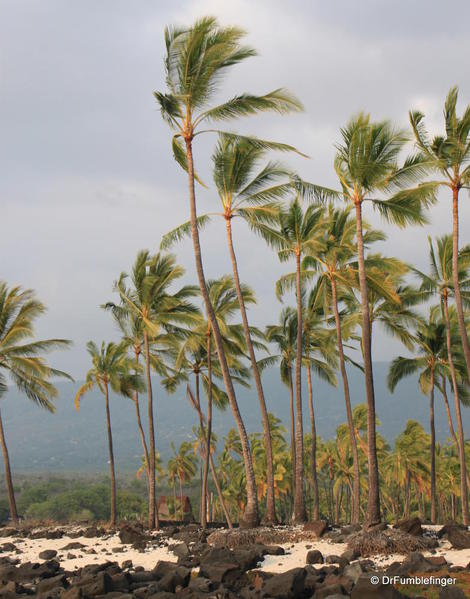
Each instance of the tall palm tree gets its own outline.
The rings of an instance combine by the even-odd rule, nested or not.
[[[279,363],[281,380],[289,389],[290,423],[290,436],[292,468],[292,487],[295,488],[295,481],[294,477],[296,454],[295,425],[294,396],[294,390],[292,370],[297,352],[296,348],[297,340],[297,323],[295,310],[292,308],[284,308],[280,315],[279,324],[267,326],[265,332],[266,340],[276,346],[277,354],[272,354],[266,358],[259,360],[258,364],[262,370],[267,367],[275,363]]]
[[[302,359],[302,286],[301,267],[302,257],[307,253],[315,254],[320,244],[319,240],[323,224],[322,218],[323,214],[322,208],[314,205],[309,206],[303,210],[298,199],[294,199],[287,207],[279,210],[277,226],[264,223],[254,223],[254,228],[269,244],[277,249],[280,260],[285,261],[295,257],[297,320],[297,332],[295,384],[296,426],[296,448],[294,479],[294,505],[293,522],[298,523],[304,522],[306,518],[304,487],[302,400],[301,381]]]
[[[323,200],[328,199],[343,200],[354,207],[356,220],[356,235],[362,319],[362,343],[366,392],[368,409],[368,471],[369,477],[367,523],[371,525],[381,522],[379,487],[379,476],[376,445],[375,402],[371,348],[371,334],[368,289],[364,247],[363,205],[369,202],[388,220],[400,226],[411,224],[422,224],[426,221],[421,210],[434,200],[435,184],[422,183],[412,189],[408,186],[426,172],[424,160],[419,156],[410,156],[401,167],[397,161],[407,139],[406,133],[395,129],[388,121],[372,122],[369,115],[361,113],[352,119],[341,131],[342,142],[336,145],[337,152],[334,165],[342,189],[341,193],[325,188],[309,185],[298,185],[304,194],[310,194]],[[386,200],[377,196],[394,193]]]
[[[459,326],[468,379],[470,380],[470,347],[465,320],[463,302],[460,289],[458,260],[459,252],[459,209],[460,189],[469,189],[470,183],[470,105],[468,105],[460,119],[457,115],[456,108],[458,97],[458,88],[453,86],[448,93],[444,107],[445,135],[437,135],[430,139],[425,129],[424,122],[424,115],[418,111],[410,111],[409,116],[417,147],[423,159],[428,162],[430,169],[438,174],[443,178],[429,183],[437,188],[444,187],[450,188],[452,195],[452,218],[453,222],[452,245],[452,278]]]
[[[212,158],[213,164],[213,177],[223,211],[220,215],[225,220],[228,247],[232,265],[233,276],[241,313],[243,327],[261,411],[267,459],[267,503],[265,519],[266,523],[276,523],[277,519],[275,507],[273,462],[268,413],[263,387],[250,332],[247,313],[241,287],[238,263],[234,247],[232,222],[235,217],[250,221],[274,221],[278,212],[277,200],[291,192],[290,171],[277,162],[268,162],[260,169],[267,151],[248,138],[236,139],[221,133]],[[163,238],[161,248],[166,249],[176,240],[191,231],[189,221],[172,231]],[[200,227],[209,221],[211,215],[202,215],[198,221]]]
[[[122,343],[118,344],[111,342],[105,344],[104,340],[99,348],[93,341],[89,341],[86,346],[92,362],[92,367],[87,373],[85,382],[78,390],[75,397],[75,406],[78,412],[80,406],[80,402],[84,395],[97,386],[105,398],[106,421],[110,470],[111,487],[110,526],[114,527],[116,523],[116,482],[114,456],[109,399],[109,389],[130,397],[139,383],[138,376],[131,373],[135,366],[128,358],[126,345]]]
[[[224,351],[222,338],[208,294],[203,266],[198,228],[195,183],[198,178],[195,173],[193,155],[193,139],[204,131],[200,126],[210,122],[221,121],[265,111],[276,111],[282,113],[302,108],[298,100],[286,91],[279,89],[262,96],[241,94],[217,106],[210,106],[223,76],[228,68],[256,54],[253,48],[240,44],[245,32],[235,27],[221,27],[214,17],[206,17],[196,21],[190,28],[169,27],[165,29],[166,56],[164,61],[168,93],[158,92],[154,94],[164,119],[175,132],[172,142],[174,156],[183,169],[187,171],[190,209],[190,225],[198,280],[206,311],[213,330],[215,344],[222,371],[230,405],[236,421],[243,448],[243,457],[246,474],[248,499],[242,525],[255,526],[259,523],[259,514],[254,473],[248,437],[240,412]],[[282,149],[293,149],[281,144],[271,144],[257,140],[261,146]]]
[[[73,380],[67,374],[49,367],[43,355],[53,350],[67,347],[71,342],[61,339],[53,339],[41,341],[34,341],[34,321],[47,310],[43,304],[37,300],[32,290],[25,290],[18,286],[10,287],[4,282],[0,280],[0,400],[9,390],[9,380],[34,403],[50,412],[56,411],[53,401],[58,396],[58,391],[51,379],[61,376]],[[12,521],[16,526],[18,517],[9,456],[3,424],[0,412],[0,443],[2,447],[10,515]]]
[[[449,311],[449,299],[453,294],[454,284],[453,269],[453,239],[451,235],[444,235],[436,240],[436,249],[434,245],[432,239],[428,236],[430,265],[430,273],[426,274],[415,269],[422,282],[421,289],[426,292],[436,293],[439,295],[446,328],[446,336],[447,354],[456,410],[458,434],[458,446],[461,475],[460,479],[463,521],[465,525],[469,524],[467,473],[465,457],[465,443],[461,411],[460,387],[454,359],[454,349],[453,336]],[[458,275],[461,299],[468,302],[470,298],[470,278],[468,272],[468,268],[470,261],[470,247],[466,246],[459,252],[458,261]]]
[[[393,360],[388,375],[388,386],[392,392],[400,380],[415,373],[420,372],[419,380],[420,388],[424,395],[429,393],[430,403],[430,423],[431,443],[430,447],[431,503],[431,522],[436,522],[436,451],[434,409],[434,397],[437,380],[442,373],[448,374],[448,368],[446,362],[446,325],[438,318],[439,312],[431,308],[428,321],[418,325],[415,336],[416,349],[419,355],[415,358],[409,358],[400,356]]]
[[[167,375],[167,365],[164,357],[175,348],[180,334],[179,326],[192,323],[198,312],[190,301],[197,291],[193,286],[184,286],[174,293],[169,293],[169,288],[182,277],[185,271],[182,267],[177,265],[175,256],[158,253],[153,256],[146,250],[138,253],[130,278],[124,271],[113,288],[120,295],[120,305],[109,303],[105,306],[117,313],[122,310],[129,311],[138,322],[142,332],[148,405],[148,419],[149,433],[148,437],[149,471],[149,507],[148,525],[150,529],[155,528],[156,520],[155,479],[155,431],[151,374],[152,369],[162,376]]]

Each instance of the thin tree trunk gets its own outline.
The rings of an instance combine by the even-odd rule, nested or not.
[[[460,483],[462,506],[462,515],[464,524],[468,527],[469,521],[468,499],[467,478],[467,474],[465,452],[465,443],[461,411],[461,406],[454,361],[453,360],[452,342],[451,337],[450,320],[448,310],[448,301],[447,294],[444,294],[443,301],[444,312],[446,327],[446,335],[448,358],[452,381],[457,421],[458,435],[459,442],[458,444],[460,467],[461,472]]]
[[[295,466],[296,462],[295,435],[295,422],[294,399],[294,392],[293,387],[292,370],[290,365],[288,368],[289,381],[290,397],[290,426],[291,448],[292,477],[292,496],[295,492]]]
[[[431,521],[434,525],[436,521],[436,450],[435,431],[434,408],[434,395],[435,379],[434,366],[431,367],[430,382],[430,421],[431,443],[431,467],[430,471],[431,479]]]
[[[445,406],[446,414],[448,419],[449,431],[457,450],[459,449],[458,441],[453,424],[451,412],[447,394],[446,384],[446,380],[445,376],[442,376],[442,393],[443,399]]]
[[[207,336],[207,356],[208,378],[208,415],[207,438],[207,451],[204,469],[204,484],[205,490],[207,490],[209,466],[211,449],[212,423],[213,392],[212,369],[212,360],[211,331],[209,329]]]
[[[115,472],[114,457],[112,435],[110,414],[108,384],[106,381],[105,383],[104,389],[105,393],[106,419],[107,423],[107,431],[110,467],[111,489],[111,504],[110,521],[109,523],[111,527],[116,527],[116,483]]]
[[[231,217],[226,217],[226,221],[227,237],[236,291],[239,304],[245,338],[249,354],[261,412],[267,468],[267,485],[266,508],[265,522],[272,524],[277,523],[274,492],[274,481],[272,443],[269,419],[261,378],[251,337],[245,303],[241,288],[237,261],[234,249],[232,234]]]
[[[146,366],[146,377],[148,397],[148,415],[149,437],[149,494],[148,517],[148,526],[151,530],[155,528],[156,522],[155,495],[156,491],[155,486],[155,437],[154,426],[153,403],[153,395],[150,371],[150,355],[148,333],[144,331],[144,347]]]
[[[184,523],[184,513],[183,496],[183,492],[182,479],[183,478],[179,477],[180,497],[180,505],[181,515],[181,519]]]
[[[202,530],[207,527],[207,493],[208,471],[208,463],[209,459],[208,454],[210,450],[210,440],[208,440],[208,434],[205,430],[200,405],[200,389],[199,372],[195,372],[195,377],[196,399],[199,410],[199,417],[201,433],[205,441],[205,448],[204,465],[202,477],[201,492],[201,504],[200,517]]]
[[[10,518],[15,527],[18,523],[18,516],[15,497],[8,451],[4,431],[2,418],[0,412],[0,441],[2,448],[4,462],[5,476],[8,498],[10,514]]]
[[[312,461],[312,481],[313,503],[313,520],[319,520],[319,494],[317,470],[317,462],[316,458],[317,446],[317,440],[313,396],[311,370],[310,366],[308,363],[306,369],[307,374],[308,394],[312,439],[311,459]]]
[[[296,409],[296,454],[295,477],[293,523],[302,523],[306,521],[306,515],[304,489],[303,439],[302,397],[301,388],[302,352],[302,306],[300,264],[300,252],[296,252],[296,289],[297,311],[297,346],[295,387]]]
[[[206,312],[214,334],[216,348],[228,398],[237,426],[242,447],[243,458],[246,476],[246,485],[247,501],[244,514],[240,520],[240,525],[246,527],[256,527],[259,523],[259,513],[256,484],[249,440],[242,417],[240,413],[224,350],[222,337],[208,292],[203,268],[197,221],[194,175],[194,169],[192,149],[192,136],[185,138],[187,160],[188,166],[188,179],[190,206],[190,220],[197,275],[202,296],[204,301]]]
[[[470,380],[470,346],[467,334],[466,326],[461,295],[458,267],[459,241],[459,211],[458,207],[459,191],[459,187],[453,187],[453,242],[452,269],[454,292],[459,327],[463,350],[467,370],[468,380]]]
[[[354,474],[353,485],[352,510],[352,515],[351,520],[353,524],[359,524],[360,520],[360,473],[357,443],[354,428],[354,424],[351,405],[349,383],[345,363],[344,349],[342,337],[342,330],[340,317],[338,307],[337,290],[335,277],[331,277],[332,301],[335,320],[338,351],[340,365],[340,369],[343,382],[344,395],[346,408],[348,426],[353,460],[353,470]]]
[[[362,324],[362,342],[364,362],[365,380],[368,414],[368,496],[368,502],[367,525],[371,526],[381,522],[379,487],[379,477],[376,442],[376,425],[375,402],[371,349],[370,320],[367,283],[365,268],[362,217],[362,206],[360,201],[355,201],[356,215],[356,231],[358,251],[358,263],[361,298]]]
[[[231,519],[225,503],[220,485],[213,460],[212,454],[210,456],[210,465],[212,476],[216,489],[221,507],[225,517],[229,529],[233,528],[232,520]]]

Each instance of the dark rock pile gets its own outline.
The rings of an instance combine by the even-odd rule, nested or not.
[[[31,597],[42,599],[120,599],[170,599],[174,597],[193,599],[337,599],[348,597],[355,599],[398,599],[404,596],[392,586],[371,582],[371,576],[393,575],[406,576],[415,573],[427,573],[439,572],[439,576],[453,576],[460,568],[450,568],[442,556],[425,557],[419,552],[411,552],[403,562],[391,565],[379,572],[370,560],[358,559],[358,554],[346,542],[361,535],[383,535],[386,531],[375,530],[369,533],[361,533],[355,528],[339,531],[345,542],[345,551],[337,556],[324,556],[318,550],[312,549],[307,553],[305,565],[279,574],[273,574],[257,569],[266,555],[284,555],[284,549],[276,544],[265,544],[260,542],[261,531],[250,531],[252,542],[241,543],[240,532],[234,531],[225,535],[227,542],[233,536],[231,548],[228,544],[216,546],[208,543],[206,532],[191,526],[162,531],[161,542],[168,545],[178,559],[176,563],[161,560],[150,570],[134,566],[130,559],[119,564],[111,561],[87,566],[72,572],[63,569],[53,550],[44,550],[44,563],[22,563],[13,553],[0,558],[0,599],[17,599]],[[151,537],[138,525],[121,526],[120,535],[122,543],[135,545],[148,544]],[[454,531],[451,525],[440,532],[452,538]],[[389,534],[415,536],[410,532],[398,529]],[[459,589],[453,588],[453,597],[459,598]]]

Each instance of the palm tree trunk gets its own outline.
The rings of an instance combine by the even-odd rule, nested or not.
[[[229,529],[233,528],[232,520],[231,519],[225,503],[220,485],[214,463],[212,455],[210,455],[210,465],[212,476],[216,489],[221,507]]]
[[[183,496],[183,492],[182,479],[180,475],[179,477],[180,497],[180,506],[181,516],[181,520],[184,521],[184,513]]]
[[[214,336],[216,348],[229,402],[237,425],[242,447],[244,465],[246,476],[246,484],[247,500],[244,514],[240,520],[240,525],[246,527],[256,527],[259,523],[259,513],[256,484],[253,465],[248,436],[245,427],[238,405],[223,346],[223,341],[214,310],[209,297],[203,268],[197,221],[194,175],[194,169],[192,149],[192,137],[186,137],[185,139],[188,168],[188,181],[189,189],[191,230],[198,280],[208,319],[211,325]]]
[[[446,385],[446,380],[445,376],[442,376],[442,394],[445,407],[446,413],[448,419],[449,431],[451,435],[453,441],[457,449],[459,448],[458,441],[453,424],[447,392]]]
[[[261,411],[266,458],[267,468],[267,485],[266,508],[265,523],[276,524],[277,520],[275,505],[273,461],[271,433],[267,408],[260,374],[251,337],[244,299],[241,289],[237,261],[234,249],[232,234],[231,217],[226,217],[226,224],[228,245],[231,258],[234,281],[239,304],[245,338],[249,354],[259,402]]]
[[[211,343],[212,333],[210,329],[207,334],[207,357],[208,379],[208,404],[207,437],[207,451],[204,469],[204,486],[207,491],[209,466],[211,451],[212,421],[213,401],[213,392],[212,369],[212,348]]]
[[[115,527],[116,523],[116,483],[115,472],[114,457],[112,435],[110,413],[108,384],[106,381],[104,386],[105,396],[106,415],[107,427],[107,431],[109,455],[110,467],[111,489],[111,500],[110,525],[111,527]]]
[[[8,451],[4,431],[2,418],[0,413],[0,441],[2,448],[4,462],[5,476],[8,498],[10,514],[10,518],[15,527],[18,523],[18,516],[15,497]]]
[[[296,367],[295,385],[296,429],[296,449],[295,479],[293,523],[302,523],[306,521],[306,515],[304,491],[304,475],[303,452],[303,428],[302,405],[301,382],[302,358],[302,305],[301,286],[300,263],[301,258],[300,252],[296,252],[296,288],[297,310],[297,344]]]
[[[432,366],[430,376],[430,421],[431,443],[431,458],[430,462],[431,466],[430,470],[431,482],[431,521],[434,525],[436,521],[436,450],[435,431],[434,408],[434,395],[435,379],[434,366]]]
[[[362,326],[362,342],[364,362],[365,380],[368,414],[368,500],[367,524],[371,526],[381,522],[379,487],[379,477],[376,442],[376,425],[375,402],[371,348],[371,331],[366,273],[365,268],[362,219],[362,206],[360,201],[355,201],[356,217],[356,231],[358,251],[358,265],[361,296]]]
[[[148,526],[150,530],[154,529],[156,524],[156,519],[155,517],[156,511],[155,507],[156,503],[155,474],[155,438],[154,425],[153,402],[153,395],[150,371],[150,357],[148,333],[144,331],[144,347],[146,366],[146,377],[148,397],[148,415],[149,437],[149,483]]]
[[[443,295],[443,303],[446,328],[446,339],[449,365],[451,373],[456,413],[459,443],[458,444],[460,467],[461,472],[460,481],[463,522],[467,527],[469,523],[468,497],[467,480],[467,474],[465,454],[465,443],[461,411],[461,406],[454,361],[453,360],[450,320],[448,310],[448,301],[447,294]]]
[[[195,379],[196,399],[199,409],[199,417],[201,433],[205,440],[205,456],[201,488],[201,518],[200,516],[202,530],[207,527],[207,493],[208,471],[208,465],[209,459],[208,454],[210,450],[210,440],[208,439],[209,435],[205,430],[202,414],[200,407],[200,389],[199,372],[195,372]]]
[[[296,462],[295,425],[294,398],[292,371],[290,365],[288,368],[289,377],[290,399],[290,428],[291,450],[292,474],[292,494],[294,494],[295,486],[295,466]]]
[[[319,520],[319,494],[317,470],[317,463],[316,459],[317,447],[317,440],[313,397],[311,371],[310,365],[308,363],[306,369],[307,374],[308,394],[309,407],[311,424],[312,442],[311,456],[312,464],[312,480],[313,502],[313,520]]]
[[[467,370],[468,380],[470,380],[470,346],[467,334],[466,326],[461,295],[458,267],[459,239],[459,214],[458,210],[459,188],[453,186],[453,242],[452,269],[454,292],[459,327],[463,350]]]
[[[359,524],[360,520],[360,473],[357,443],[354,429],[354,425],[351,405],[349,383],[345,363],[344,349],[342,337],[342,330],[340,317],[338,307],[337,291],[335,278],[331,276],[332,301],[335,321],[340,369],[343,382],[344,395],[346,408],[348,426],[353,459],[353,465],[354,477],[353,482],[352,513],[351,520],[353,524]]]

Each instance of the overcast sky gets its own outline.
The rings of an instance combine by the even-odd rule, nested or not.
[[[170,133],[160,117],[152,96],[153,89],[163,89],[163,28],[167,23],[188,24],[198,17],[214,13],[223,24],[236,24],[248,30],[247,41],[258,49],[259,56],[232,70],[224,86],[224,97],[243,91],[262,93],[284,85],[298,95],[306,107],[304,114],[245,119],[230,127],[294,144],[312,158],[293,162],[304,178],[323,184],[335,185],[332,161],[339,128],[358,110],[369,111],[374,118],[388,118],[405,127],[409,108],[424,110],[429,128],[436,133],[442,126],[442,105],[449,87],[457,83],[461,89],[460,109],[470,101],[469,34],[470,3],[465,0],[329,0],[255,0],[165,2],[156,0],[0,0],[0,124],[1,280],[34,288],[49,310],[38,326],[38,335],[72,338],[75,348],[55,357],[54,364],[81,378],[89,364],[84,347],[87,339],[109,339],[116,336],[114,324],[98,305],[111,298],[111,285],[121,271],[129,269],[139,248],[157,249],[162,234],[187,219],[186,178],[170,154]],[[250,314],[253,323],[261,325],[277,320],[280,307],[273,294],[274,280],[289,267],[278,263],[276,256],[237,222],[235,232],[242,279],[255,288],[259,304]],[[426,236],[450,231],[450,199],[444,195],[432,213],[430,226],[405,230],[382,226],[389,239],[380,249],[425,268],[427,251]],[[216,221],[202,236],[207,275],[211,278],[230,271],[222,223]],[[196,164],[206,181],[210,181],[208,162],[213,141],[208,139],[195,147]],[[386,360],[403,349],[379,333],[374,343],[375,359]],[[188,270],[188,280],[194,280],[191,247],[188,241],[177,248],[178,257]],[[199,194],[199,212],[214,209],[216,199],[212,189]],[[470,209],[462,208],[462,237],[468,242]]]

